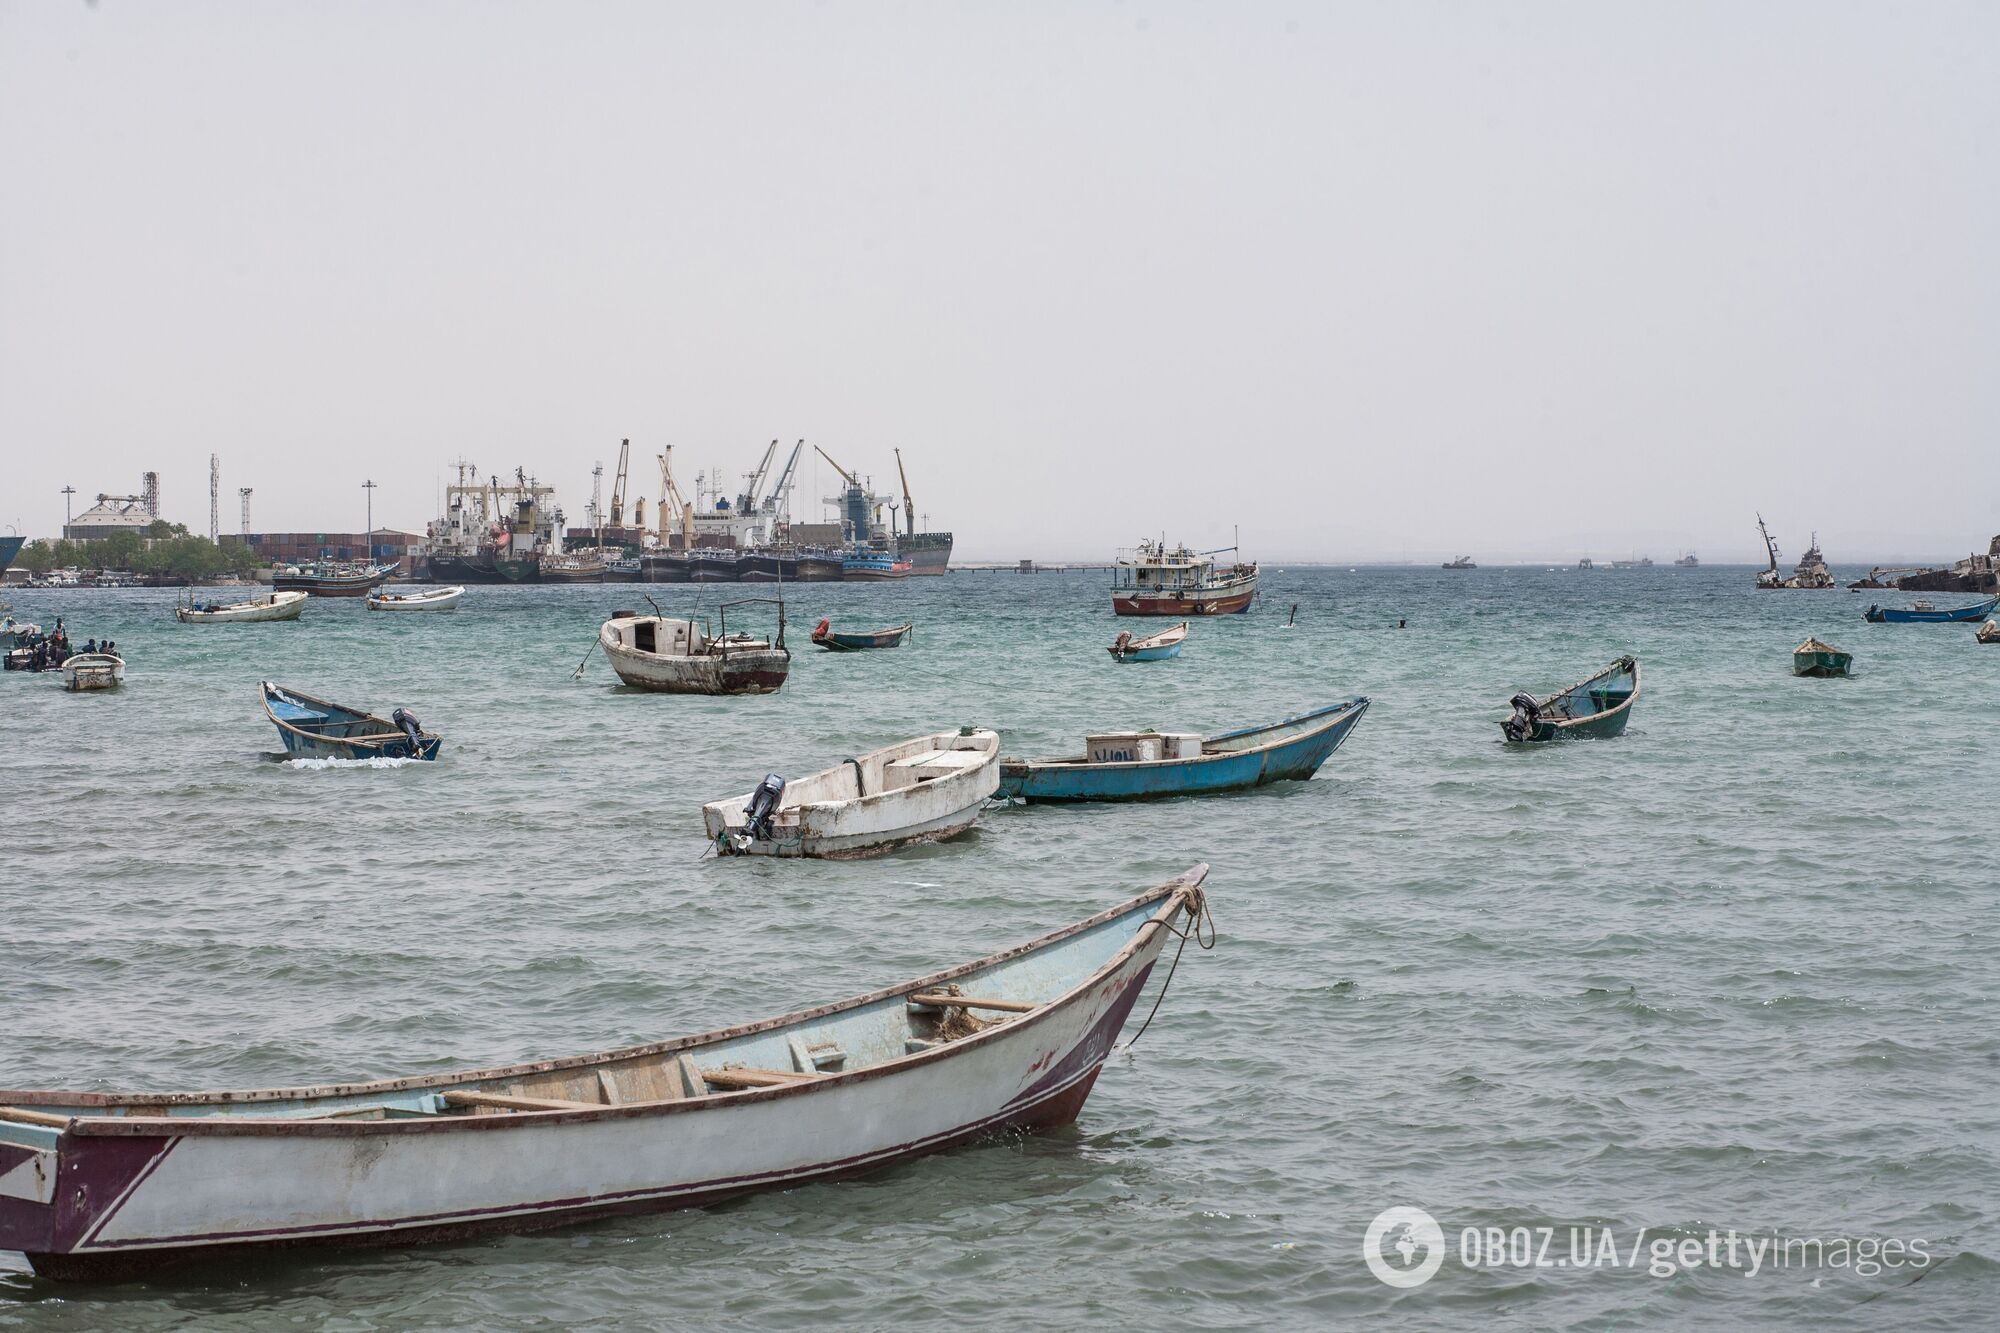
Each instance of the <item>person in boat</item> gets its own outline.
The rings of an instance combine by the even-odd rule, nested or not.
[[[87,640],[83,652],[89,654],[99,652],[94,636]]]

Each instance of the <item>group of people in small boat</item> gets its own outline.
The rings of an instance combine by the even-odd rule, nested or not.
[[[62,617],[58,617],[52,631],[45,633],[38,631],[27,636],[18,648],[9,654],[9,666],[16,670],[42,671],[58,669],[71,657],[81,653],[116,653],[116,644],[108,639],[101,644],[92,636],[81,649],[76,648],[69,636]]]

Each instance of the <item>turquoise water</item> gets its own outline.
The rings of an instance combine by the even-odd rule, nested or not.
[[[171,592],[8,592],[16,614],[119,640],[131,673],[116,695],[68,696],[52,676],[0,678],[0,750],[8,783],[0,967],[0,1086],[177,1089],[365,1078],[561,1055],[723,1025],[868,989],[1012,944],[1100,909],[1199,860],[1208,861],[1219,947],[1187,957],[1146,1039],[1113,1057],[1073,1130],[957,1151],[865,1178],[681,1213],[464,1245],[290,1259],[171,1283],[59,1289],[0,1255],[0,1327],[780,1326],[1305,1324],[1388,1312],[1428,1326],[1967,1325],[1991,1318],[2000,1245],[1995,812],[2000,650],[1974,647],[1971,626],[1866,626],[1867,593],[1753,593],[1747,569],[1279,571],[1252,615],[1196,625],[1179,660],[1116,667],[1104,574],[961,575],[898,586],[789,589],[796,667],[779,695],[719,701],[624,692],[598,656],[571,678],[604,613],[640,602],[638,588],[474,589],[453,615],[393,617],[316,601],[297,625],[186,628],[170,621]],[[1375,706],[1315,781],[1193,803],[993,811],[970,837],[874,862],[704,861],[699,804],[920,732],[971,722],[1000,728],[1008,754],[1074,753],[1086,728],[1225,729],[1357,695]],[[1761,1272],[1466,1268],[1457,1257],[1460,1228],[1554,1228],[1559,1257],[1573,1225],[1678,1241],[1717,1229],[1795,1237],[1922,1238],[1930,1264],[1870,1278],[1830,1267]],[[254,695],[264,677],[381,711],[406,704],[448,740],[435,766],[286,765]],[[1509,695],[1564,686],[1627,651],[1642,658],[1645,689],[1625,738],[1522,751],[1498,743]],[[1392,1290],[1362,1263],[1363,1229],[1390,1205],[1424,1206],[1441,1222],[1452,1256],[1427,1286]],[[803,643],[820,614],[861,626],[916,620],[910,649],[836,657]],[[1857,654],[1854,680],[1794,680],[1788,650],[1811,632]],[[672,613],[693,589],[651,588]]]

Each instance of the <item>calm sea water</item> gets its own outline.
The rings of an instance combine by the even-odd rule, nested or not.
[[[571,679],[600,619],[636,588],[474,589],[455,615],[392,617],[316,600],[296,625],[179,627],[167,592],[9,592],[16,614],[118,639],[131,671],[117,695],[68,696],[51,676],[0,679],[6,839],[0,850],[0,1086],[167,1089],[316,1082],[519,1061],[659,1038],[840,997],[1025,940],[1206,860],[1220,947],[1187,957],[1150,1033],[1113,1059],[1072,1131],[962,1150],[871,1176],[688,1212],[450,1247],[300,1257],[190,1282],[60,1289],[0,1255],[0,1328],[611,1326],[1289,1326],[1389,1312],[1431,1326],[1608,1328],[1678,1324],[1951,1327],[1987,1321],[2000,1291],[2000,969],[1994,964],[2000,650],[1974,647],[1970,626],[1865,626],[1866,593],[1753,593],[1747,569],[1279,571],[1252,615],[1196,626],[1178,662],[1115,667],[1105,574],[961,575],[900,586],[791,588],[796,667],[778,696],[720,701],[626,693],[598,657]],[[959,842],[854,865],[702,860],[699,803],[929,729],[991,724],[1013,754],[1073,753],[1085,728],[1224,729],[1357,695],[1375,706],[1317,780],[1230,797],[1129,807],[997,810]],[[1460,1228],[1553,1228],[1558,1258],[1577,1226],[1609,1227],[1620,1245],[1738,1233],[1924,1240],[1930,1266],[1863,1278],[1849,1269],[1651,1274],[1620,1268],[1467,1269],[1457,1258]],[[264,677],[367,706],[411,705],[448,743],[435,766],[284,765],[254,693]],[[1498,743],[1507,697],[1569,684],[1626,651],[1643,659],[1645,691],[1624,739],[1517,751]],[[1393,1204],[1425,1207],[1441,1222],[1452,1255],[1428,1285],[1396,1291],[1372,1277],[1359,1250],[1368,1221]],[[802,641],[818,615],[861,625],[916,620],[913,648],[872,655],[820,655]],[[1811,632],[1857,653],[1854,680],[1794,680],[1788,650]],[[695,600],[687,588],[651,590],[674,612]]]

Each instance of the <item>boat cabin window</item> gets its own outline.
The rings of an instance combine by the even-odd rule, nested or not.
[[[656,652],[656,621],[639,621],[633,626],[635,648],[640,651],[649,653]]]

